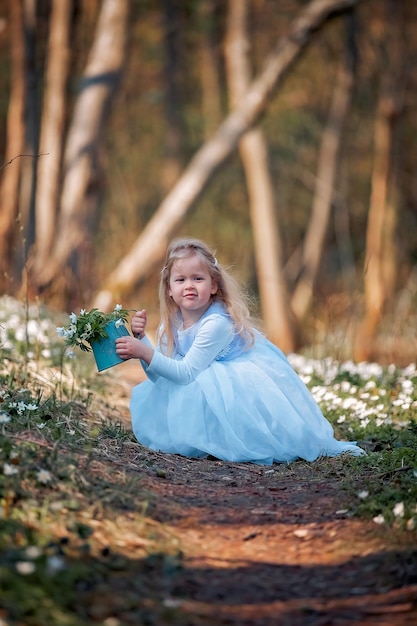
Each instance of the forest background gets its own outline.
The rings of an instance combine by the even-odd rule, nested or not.
[[[417,24],[417,3],[409,0],[0,0],[0,292],[27,301],[36,301],[62,312],[95,306],[107,310],[119,301],[127,308],[148,308],[151,328],[157,325],[157,281],[167,243],[173,236],[188,235],[203,238],[215,249],[220,262],[230,267],[254,297],[255,308],[269,337],[286,351],[302,350],[321,356],[407,364],[415,359],[417,340],[415,306],[417,299],[417,175],[417,42],[413,34]]]

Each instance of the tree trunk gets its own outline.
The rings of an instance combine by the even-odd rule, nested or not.
[[[178,179],[182,168],[182,160],[181,155],[183,143],[184,131],[181,113],[180,83],[181,69],[180,63],[181,57],[179,46],[179,41],[181,29],[178,0],[164,0],[163,5],[165,21],[164,30],[164,81],[166,86],[165,95],[166,127],[166,154],[161,173],[162,190],[166,193],[170,190]]]
[[[25,140],[24,153],[36,155],[38,151],[38,88],[36,60],[36,0],[24,0],[23,5],[25,48],[25,69],[26,91],[24,116],[25,120]],[[18,217],[20,228],[20,237],[16,240],[15,271],[17,276],[23,275],[24,281],[26,274],[21,271],[27,266],[28,252],[34,241],[34,220],[37,168],[38,159],[35,155],[34,158],[22,160],[20,179]]]
[[[303,246],[301,262],[301,269],[291,301],[291,307],[299,323],[303,321],[311,305],[314,287],[317,278],[330,219],[338,162],[344,124],[350,104],[353,82],[352,63],[343,63],[339,68],[327,123],[323,136],[319,157],[316,188],[312,208],[312,212]]]
[[[89,248],[97,203],[97,180],[98,158],[97,153],[100,136],[111,99],[120,79],[125,59],[129,5],[129,0],[104,0],[99,17],[93,46],[88,59],[80,94],[76,102],[71,126],[68,133],[64,158],[64,178],[62,188],[58,229],[52,256],[39,277],[39,284],[41,288],[49,285],[53,279],[60,278],[64,270],[70,271],[71,276],[60,289],[66,289],[82,280],[83,256]]]
[[[248,188],[251,220],[253,233],[257,275],[263,320],[268,337],[286,352],[294,351],[296,347],[295,334],[290,320],[289,299],[283,275],[281,238],[275,214],[274,191],[269,171],[267,146],[261,129],[251,129],[240,140],[239,148]],[[248,0],[229,0],[229,9],[225,50],[228,81],[232,108],[234,108],[244,96],[250,84],[250,72],[248,58],[249,44],[247,34]]]
[[[215,172],[235,150],[242,136],[258,120],[274,90],[311,39],[313,32],[319,27],[335,12],[353,6],[359,0],[313,0],[294,22],[287,37],[280,40],[276,49],[266,61],[265,65],[258,78],[253,81],[239,107],[228,116],[211,139],[203,145],[193,158],[181,177],[157,210],[129,252],[110,275],[102,290],[95,297],[95,306],[104,309],[111,308],[114,296],[120,297],[146,278],[161,262],[170,239]]]
[[[201,70],[200,74],[201,84],[201,111],[204,127],[204,139],[207,140],[211,137],[221,122],[222,118],[221,95],[219,73],[219,60],[216,51],[216,41],[214,41],[214,36],[215,8],[213,0],[202,0],[198,5],[199,33],[200,51],[200,64]]]
[[[25,73],[25,48],[22,0],[9,0],[11,62],[11,90],[8,109],[6,136],[6,164],[3,169],[0,190],[0,292],[14,293],[15,289],[13,273],[14,257],[14,250],[21,164],[21,158],[16,158],[23,154],[25,138],[24,109],[26,88]]]
[[[399,117],[402,106],[402,36],[403,28],[401,8],[394,0],[386,0],[386,23],[383,49],[388,51],[387,65],[383,54],[384,65],[381,92],[375,123],[375,148],[370,201],[366,238],[366,249],[364,275],[365,303],[365,313],[357,335],[355,350],[355,358],[359,361],[369,360],[374,357],[375,334],[387,299],[391,294],[395,283],[395,273],[396,257],[394,240],[398,209],[397,171],[395,159],[395,146]]]
[[[53,0],[52,7],[47,55],[46,79],[45,92],[42,113],[40,143],[40,152],[49,155],[39,160],[36,202],[35,225],[36,246],[33,261],[35,273],[40,272],[45,265],[51,251],[56,229],[56,221],[59,193],[65,123],[66,105],[66,89],[69,70],[70,52],[70,31],[72,4],[72,0]]]

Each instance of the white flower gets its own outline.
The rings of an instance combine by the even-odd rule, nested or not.
[[[19,415],[21,415],[26,411],[27,407],[25,402],[21,401],[20,400],[17,404],[17,411]]]
[[[114,309],[115,312],[120,312],[118,311],[122,310],[122,305],[120,304],[116,304],[115,308]]]
[[[86,309],[82,309],[81,308],[80,313],[81,316],[86,314],[87,310],[86,312]]]
[[[46,470],[42,469],[37,472],[37,478],[38,482],[45,484],[51,481],[52,480],[52,476],[50,472]]]
[[[27,558],[32,560],[35,559],[39,558],[42,554],[42,550],[37,546],[33,545],[26,547],[25,553]]]
[[[65,562],[63,558],[59,556],[52,556],[48,557],[47,562],[47,570],[48,574],[52,575],[64,569],[65,567]]]
[[[363,490],[358,493],[358,497],[361,499],[366,499],[369,495],[369,491],[365,490]]]
[[[56,333],[61,337],[65,337],[65,328],[63,327],[57,327],[56,329]]]
[[[402,502],[400,502],[396,504],[393,509],[393,513],[395,517],[404,517],[404,503]]]
[[[123,324],[123,321],[120,319],[119,319],[115,321],[115,327],[118,328]]]
[[[381,514],[379,514],[379,515],[373,518],[373,521],[378,524],[380,524],[380,525],[385,523],[385,519],[383,515]]]
[[[74,324],[76,324],[77,320],[77,318],[76,314],[72,313],[69,315],[70,321]]]
[[[6,463],[4,463],[3,466],[3,474],[7,476],[9,476],[14,475],[18,473],[18,469],[13,465]]]
[[[10,421],[11,419],[10,415],[6,412],[5,411],[1,411],[0,414],[0,424],[4,424]]]
[[[16,567],[17,572],[22,575],[29,575],[33,573],[35,571],[36,567],[34,563],[33,562],[23,561],[17,561],[15,565]]]

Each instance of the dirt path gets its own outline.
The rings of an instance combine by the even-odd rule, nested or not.
[[[395,533],[376,524],[349,517],[347,497],[331,474],[331,460],[328,476],[319,478],[309,464],[276,465],[272,467],[228,463],[215,460],[193,460],[151,452],[133,443],[128,461],[141,467],[144,487],[152,494],[147,512],[153,519],[162,522],[181,550],[180,562],[166,562],[155,568],[154,582],[168,613],[146,623],[188,625],[289,626],[360,625],[401,626],[417,624],[417,548],[414,533]],[[121,382],[126,393],[120,400],[120,418],[128,422],[127,399],[133,379],[126,374]]]

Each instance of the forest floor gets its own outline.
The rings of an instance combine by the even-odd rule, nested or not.
[[[404,626],[417,624],[417,556],[416,533],[397,530],[349,514],[353,495],[340,488],[340,470],[333,472],[334,459],[322,459],[320,471],[309,463],[276,464],[271,467],[224,462],[213,459],[196,460],[153,452],[130,440],[120,449],[109,440],[106,444],[107,461],[101,457],[102,473],[122,468],[126,475],[140,473],[141,490],[146,494],[146,506],[143,511],[148,527],[147,539],[141,540],[136,515],[130,513],[118,518],[120,535],[116,544],[129,558],[129,566],[124,563],[118,578],[112,580],[112,592],[94,601],[98,589],[88,599],[90,616],[108,626],[142,624],[194,626],[213,625],[296,626],[355,625]],[[122,392],[113,392],[112,401],[118,406],[117,417],[129,428],[128,397],[135,378],[123,367],[115,386]],[[134,559],[135,549],[149,542],[149,523],[154,523],[162,550],[144,559]],[[139,614],[137,609],[138,593],[142,600]],[[118,596],[118,584],[124,593]]]

